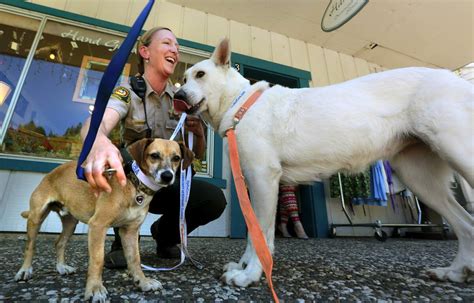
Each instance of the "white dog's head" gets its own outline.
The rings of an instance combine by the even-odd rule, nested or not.
[[[230,67],[230,44],[228,39],[223,39],[215,49],[210,59],[199,62],[187,70],[184,75],[184,83],[174,96],[175,100],[175,108],[179,111],[184,111],[189,114],[203,114],[203,118],[212,123],[215,128],[220,121],[216,121],[216,117],[221,117],[234,97],[240,92],[242,88],[249,84],[249,81],[242,77],[235,69]]]

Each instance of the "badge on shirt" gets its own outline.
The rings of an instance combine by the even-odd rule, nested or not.
[[[122,86],[120,86],[114,89],[112,96],[113,97],[128,104],[131,101],[130,90]]]

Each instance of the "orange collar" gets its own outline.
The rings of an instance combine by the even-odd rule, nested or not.
[[[263,92],[262,90],[258,90],[252,93],[252,94],[244,103],[239,109],[234,116],[233,121],[233,126],[228,129],[236,128],[235,127],[240,121],[244,115],[252,105],[256,102]]]

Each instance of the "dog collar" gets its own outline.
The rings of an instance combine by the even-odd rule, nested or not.
[[[138,191],[140,191],[148,195],[154,195],[158,190],[163,187],[158,184],[151,178],[143,173],[134,159],[133,161],[127,163],[128,169],[126,169],[127,173],[127,176]]]
[[[234,116],[233,121],[233,126],[230,128],[235,128],[235,127],[240,121],[249,108],[255,103],[263,92],[262,90],[256,90],[244,103],[238,110]]]
[[[237,103],[247,91],[246,89],[243,89],[240,93],[232,102],[230,108],[234,107]]]

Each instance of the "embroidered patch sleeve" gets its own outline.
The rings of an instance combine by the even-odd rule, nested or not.
[[[131,99],[130,90],[122,86],[118,86],[120,87],[115,88],[111,97],[126,103],[130,103]]]

